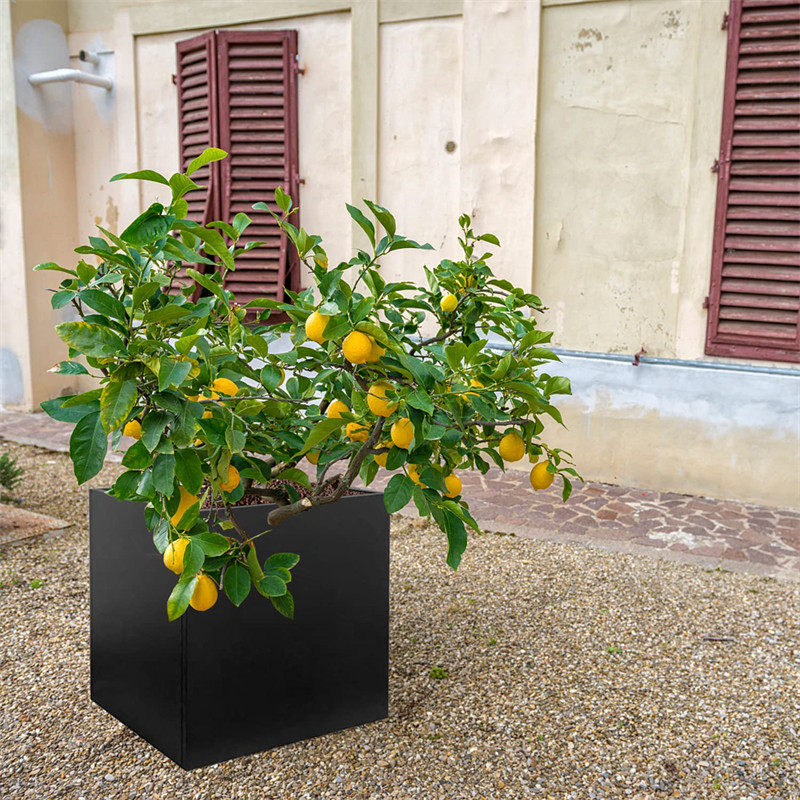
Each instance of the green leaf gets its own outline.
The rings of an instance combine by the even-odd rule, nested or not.
[[[180,579],[173,589],[167,602],[167,611],[169,620],[174,621],[184,614],[187,609],[196,585],[197,577],[195,574],[188,579]]]
[[[372,202],[365,199],[364,202],[370,209],[384,228],[391,239],[394,236],[396,231],[396,223],[394,218],[388,210]]]
[[[107,435],[103,428],[100,417],[100,411],[88,414],[78,421],[72,433],[70,440],[70,457],[73,463],[74,474],[79,484],[84,483],[99,473],[102,468],[108,445]]]
[[[158,454],[153,463],[153,484],[156,491],[164,495],[168,496],[172,494],[174,490],[175,464],[175,456],[171,454]]]
[[[141,441],[150,452],[154,451],[169,420],[168,415],[164,412],[156,411],[152,411],[145,416],[142,425],[142,432]]]
[[[287,587],[285,582],[276,576],[272,575],[264,575],[259,582],[257,586],[259,592],[263,595],[269,597],[277,597],[285,595],[287,591]]]
[[[307,488],[310,488],[310,483],[307,474],[301,470],[296,468],[288,468],[275,475],[273,480],[282,480],[291,481]]]
[[[493,234],[489,233],[485,233],[477,237],[476,241],[484,241],[499,247],[500,243],[497,237]]]
[[[281,614],[289,619],[293,619],[295,607],[293,597],[287,588],[286,593],[279,597],[270,597],[271,601],[275,609]]]
[[[374,226],[359,209],[349,204],[346,204],[347,211],[353,219],[362,229],[364,231],[373,247],[375,247],[375,230]]]
[[[48,371],[60,374],[73,375],[88,374],[88,371],[84,365],[80,363],[71,361],[62,361]]]
[[[128,449],[123,456],[122,461],[122,465],[133,470],[143,470],[151,464],[153,457],[141,441],[136,441]]]
[[[211,532],[205,532],[192,537],[192,541],[198,543],[208,557],[220,556],[228,552],[230,548],[230,542],[223,536],[219,534]]]
[[[468,537],[463,522],[454,514],[444,508],[443,512],[444,526],[448,541],[447,563],[452,569],[456,570],[460,563],[462,555],[466,548]]]
[[[171,303],[160,308],[149,311],[142,317],[145,324],[155,323],[160,324],[170,323],[184,318],[191,315],[191,311],[187,308],[173,303]]]
[[[45,262],[39,264],[34,267],[34,271],[57,271],[77,277],[77,271],[66,269],[53,262]]]
[[[143,302],[153,296],[159,290],[159,284],[153,280],[139,285],[133,289],[132,298],[133,308],[137,308]]]
[[[126,310],[124,305],[117,298],[110,294],[101,290],[89,288],[81,291],[78,295],[78,299],[86,305],[102,314],[121,320],[126,320]]]
[[[189,539],[189,543],[184,551],[183,560],[183,570],[181,575],[181,579],[185,579],[196,575],[203,566],[205,559],[205,553],[200,544],[195,541],[194,537]]]
[[[231,453],[241,453],[247,442],[247,437],[245,432],[228,426],[225,431],[225,438],[226,444]]]
[[[125,352],[125,346],[120,337],[104,326],[83,321],[69,321],[56,325],[56,331],[59,337],[71,348],[85,355],[97,358],[111,357]]]
[[[275,553],[268,557],[263,565],[266,572],[273,568],[281,567],[290,571],[299,561],[301,556],[291,553]]]
[[[205,275],[191,268],[187,268],[186,274],[210,292],[222,302],[227,307],[229,306],[228,301],[220,285]]]
[[[246,558],[248,570],[251,576],[253,582],[257,587],[264,574],[259,561],[254,543],[250,542]]]
[[[328,438],[332,434],[336,431],[340,430],[346,423],[344,419],[339,418],[335,419],[324,419],[317,423],[311,430],[307,438],[304,447],[297,453],[298,457],[308,452],[321,442]]]
[[[260,376],[262,384],[269,390],[271,391],[277,388],[281,382],[283,378],[281,371],[278,367],[267,364],[261,371]]]
[[[99,411],[99,401],[94,401],[72,407],[63,408],[63,403],[71,399],[75,396],[70,395],[56,398],[41,402],[40,406],[51,418],[61,422],[76,423],[89,414]]]
[[[166,177],[155,171],[147,169],[129,173],[119,173],[110,178],[110,182],[114,182],[119,180],[134,179],[154,182],[169,186],[169,182]]]
[[[116,380],[112,378],[103,389],[100,399],[100,407],[101,419],[104,430],[108,433],[120,426],[128,417],[135,405],[137,397],[137,381],[132,379],[126,380]]]
[[[74,406],[78,406],[99,401],[100,397],[102,393],[102,389],[98,388],[76,395],[62,398],[62,408],[66,409]]]
[[[201,489],[205,476],[202,469],[202,463],[197,453],[193,450],[179,449],[175,451],[176,464],[175,465],[175,472],[179,482],[192,494],[197,494]]]
[[[434,406],[429,396],[423,390],[417,389],[405,398],[407,404],[428,414],[433,414],[434,410]]]
[[[238,562],[234,562],[227,567],[224,574],[224,590],[231,602],[238,607],[246,599],[251,589],[251,578],[247,569]]]
[[[185,175],[180,173],[176,173],[171,176],[168,182],[172,190],[172,196],[173,202],[181,198],[190,191],[201,189],[196,183]]]
[[[411,500],[415,483],[405,474],[397,474],[391,478],[384,491],[384,504],[388,513],[394,513],[400,510]]]
[[[162,215],[163,209],[162,204],[154,203],[128,226],[120,235],[123,240],[134,247],[144,247],[167,235],[174,218],[169,215]]]
[[[161,358],[159,374],[159,390],[162,391],[172,386],[180,386],[187,377],[193,366],[191,361],[184,359],[176,359],[165,356]]]
[[[228,155],[226,151],[216,148],[207,148],[189,164],[185,174],[188,176],[195,172],[206,164],[224,159]]]
[[[55,310],[62,308],[68,304],[76,296],[76,292],[71,290],[65,290],[63,291],[59,291],[54,293],[51,298],[51,307]]]

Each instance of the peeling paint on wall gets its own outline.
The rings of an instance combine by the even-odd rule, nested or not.
[[[71,67],[66,36],[61,26],[51,20],[37,19],[24,24],[19,30],[15,39],[15,57],[14,61],[16,101],[19,109],[28,116],[40,122],[48,132],[68,133],[72,127],[71,83],[55,83],[34,87],[28,80],[29,75],[34,73]]]

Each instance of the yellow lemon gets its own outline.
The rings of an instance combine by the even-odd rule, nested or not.
[[[217,586],[213,579],[202,572],[198,577],[190,601],[190,606],[197,611],[205,611],[209,609],[217,602],[218,596],[218,591]]]
[[[371,341],[371,352],[369,358],[367,359],[367,363],[375,363],[379,361],[381,357],[386,353],[385,348],[381,347],[374,339],[373,337],[369,337]]]
[[[142,432],[141,423],[137,420],[133,419],[126,423],[123,429],[123,433],[124,435],[137,440],[141,439]]]
[[[443,312],[449,313],[455,310],[458,304],[458,298],[453,293],[448,294],[441,300],[440,305]]]
[[[325,340],[324,331],[330,317],[315,311],[307,318],[305,325],[305,332],[308,338],[320,344],[324,343]]]
[[[218,378],[211,383],[211,387],[215,392],[229,396],[235,396],[238,392],[238,387],[232,380],[225,378]]]
[[[408,450],[414,436],[414,429],[411,421],[407,418],[402,418],[393,423],[390,434],[392,441],[397,447]]]
[[[516,432],[512,431],[503,436],[498,447],[499,453],[503,460],[509,462],[514,462],[522,459],[525,454],[525,444],[523,439]]]
[[[181,574],[183,570],[184,553],[190,541],[186,538],[179,538],[168,544],[163,556],[163,561],[166,567],[177,574]]]
[[[484,384],[476,379],[472,379],[469,386],[479,388],[484,388]],[[480,396],[475,392],[463,392],[464,396]]]
[[[373,383],[369,390],[367,397],[367,402],[371,412],[377,416],[387,417],[391,415],[398,407],[396,402],[390,404],[386,397],[386,392],[394,387],[388,382],[382,380]]]
[[[445,477],[444,481],[447,490],[445,496],[449,498],[453,498],[459,495],[462,490],[462,482],[453,472]]]
[[[311,451],[306,454],[307,459],[311,464],[315,465],[318,463],[320,456],[320,451]]]
[[[220,489],[226,492],[232,492],[237,488],[240,482],[240,475],[238,470],[234,465],[229,465],[228,470],[227,478],[224,482],[220,483]]]
[[[530,483],[535,491],[547,489],[554,481],[554,474],[547,471],[549,461],[544,461],[535,465],[531,471],[530,476]]]
[[[342,344],[343,353],[346,359],[353,364],[362,364],[367,362],[372,353],[373,343],[367,335],[359,331],[352,331],[344,340]]]
[[[421,469],[418,465],[414,464],[409,464],[408,469],[408,474],[412,481],[418,486],[425,489],[425,485],[420,479],[420,475]]]
[[[171,518],[172,525],[177,526],[186,511],[196,502],[198,498],[190,493],[182,486],[180,486],[180,498],[178,508]]]
[[[352,441],[365,442],[369,436],[369,430],[367,427],[355,422],[351,422],[346,424],[346,436]]]
[[[342,412],[346,413],[350,411],[349,407],[343,402],[337,399],[332,401],[329,405],[326,412],[326,416],[331,419],[340,419]]]
[[[198,395],[196,399],[200,401],[211,399],[217,399],[219,396],[218,392],[212,391],[210,393],[210,397],[206,397],[206,395],[202,394]],[[204,419],[212,417],[212,412],[209,408],[209,410],[204,411],[202,418]]]
[[[376,463],[378,463],[381,467],[386,468],[386,464],[389,451],[390,443],[384,441],[377,446],[383,450],[379,453],[377,453],[373,456]]]

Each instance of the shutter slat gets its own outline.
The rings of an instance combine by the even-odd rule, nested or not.
[[[800,130],[797,133],[789,132],[759,131],[734,133],[732,144],[734,148],[739,147],[795,147],[800,148]]]
[[[739,341],[744,340],[751,344],[755,338],[762,338],[770,343],[774,340],[781,340],[775,346],[782,349],[790,346],[795,336],[792,326],[764,323],[753,321],[746,322],[726,320],[721,320],[719,326],[719,334],[722,339],[729,338]],[[753,343],[749,347],[743,345],[736,354],[746,358],[752,351]],[[779,351],[772,355],[775,359],[779,359],[785,354]],[[756,343],[763,347],[765,343]],[[791,350],[786,354],[791,356]],[[793,357],[785,360],[795,360]]]
[[[793,238],[782,238],[775,236],[765,236],[764,238],[733,235],[726,235],[724,241],[725,248],[730,249],[741,249],[757,251],[762,250],[786,252],[800,252],[800,241]]]
[[[742,25],[751,24],[793,21],[800,22],[800,6],[795,6],[785,3],[783,7],[772,9],[763,8],[759,10],[746,10],[742,12]]]
[[[746,280],[735,277],[729,278],[723,275],[722,288],[722,293],[749,293],[767,295],[777,295],[796,298],[800,297],[800,286],[793,282],[772,281],[761,279]],[[789,307],[797,309],[799,302],[795,299],[795,304]]]
[[[797,74],[795,69],[760,69],[748,71],[741,71],[737,79],[737,85],[741,86],[744,85],[766,83],[777,85],[797,82]]]
[[[800,248],[800,225],[795,223],[783,222],[735,220],[727,223],[726,233],[748,235],[760,237],[769,237],[771,241],[779,241],[779,237],[786,237],[790,240],[797,236],[798,242]]]
[[[777,207],[772,205],[764,206],[737,206],[733,205],[729,207],[727,216],[728,220],[760,220],[791,221],[800,222],[800,206],[791,207],[793,206]]]
[[[743,101],[736,104],[735,111],[736,116],[762,115],[773,116],[796,116],[798,112],[798,104],[788,101]]]
[[[726,308],[732,307],[754,309],[753,313],[761,313],[754,310],[761,309],[769,309],[779,312],[784,312],[788,314],[786,321],[792,323],[795,319],[792,313],[796,314],[800,304],[797,294],[790,294],[786,292],[778,293],[756,293],[756,286],[749,286],[747,282],[741,282],[738,286],[734,287],[723,281],[721,301]]]
[[[795,100],[800,98],[800,88],[796,82],[792,83],[765,86],[760,80],[758,85],[747,86],[737,91],[735,96],[737,100],[751,100],[755,101],[766,100],[777,100],[784,99]]]
[[[800,206],[800,193],[785,194],[764,192],[732,192],[729,198],[729,202],[732,206],[741,205],[765,205],[773,207],[787,207]]]
[[[784,311],[772,308],[741,307],[725,304],[720,313],[720,318],[723,319],[754,322],[766,322],[775,325],[783,325],[790,326],[797,323],[797,311]]]
[[[724,262],[727,264],[761,264],[785,267],[800,267],[800,255],[790,252],[747,251],[743,249],[732,251],[726,251],[724,254]]]
[[[779,53],[794,53],[800,51],[800,44],[795,37],[783,38],[785,39],[776,38],[769,40],[759,40],[743,41],[740,43],[739,52],[741,56],[778,54]],[[740,62],[740,68],[747,68],[747,65]]]
[[[731,176],[775,176],[779,177],[790,176],[800,176],[800,163],[788,161],[773,161],[733,162],[731,166]]]
[[[793,37],[800,36],[800,24],[785,23],[777,22],[779,23],[753,25],[742,28],[741,35],[742,39],[755,39],[770,38]]]

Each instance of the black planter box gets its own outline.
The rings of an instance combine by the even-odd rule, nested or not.
[[[215,607],[202,614],[191,609],[176,622],[168,622],[165,603],[178,577],[166,569],[145,525],[143,504],[116,500],[100,490],[90,490],[91,677],[91,699],[185,769],[191,769],[381,719],[388,715],[389,520],[380,494],[367,493],[347,496],[337,503],[312,509],[289,519],[258,540],[261,559],[274,552],[294,552],[301,555],[290,587],[295,599],[295,620],[284,619],[255,589],[238,609],[221,595]],[[239,507],[236,518],[251,533],[263,531],[270,505]]]

